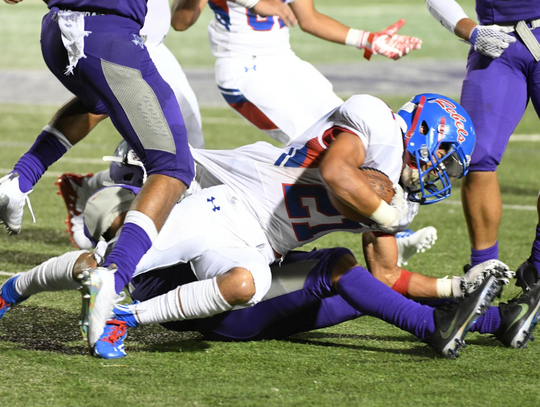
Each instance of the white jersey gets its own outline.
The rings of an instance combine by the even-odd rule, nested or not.
[[[157,46],[163,41],[169,30],[171,19],[171,12],[168,0],[148,0],[147,5],[148,9],[144,25],[142,28],[140,33],[146,44]]]
[[[274,250],[280,255],[331,232],[344,231],[359,233],[370,229],[358,223],[344,218],[331,204],[319,172],[318,166],[328,146],[339,132],[347,132],[357,135],[365,145],[366,157],[363,166],[377,169],[385,173],[395,184],[398,180],[402,169],[403,141],[400,127],[389,107],[379,99],[366,95],[359,95],[351,98],[318,121],[291,145],[285,148],[275,147],[265,142],[261,142],[227,151],[193,149],[192,153],[198,166],[197,180],[214,178],[209,183],[216,184],[216,179],[232,188],[244,202],[252,215],[257,219]],[[203,180],[201,187],[208,187]]]
[[[255,14],[250,10],[234,2],[222,0],[209,0],[208,3],[216,17],[209,23],[208,32],[211,50],[215,57],[230,57],[264,55],[270,55],[290,51],[289,29],[277,16],[261,17]],[[294,0],[286,0],[285,3],[289,3]]]

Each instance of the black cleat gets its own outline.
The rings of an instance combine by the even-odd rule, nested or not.
[[[464,338],[471,326],[478,317],[486,312],[496,295],[499,288],[499,284],[494,276],[490,276],[473,292],[467,297],[461,300],[434,310],[435,328],[435,332],[427,341],[431,347],[443,356],[453,359],[459,356],[458,350],[465,347]]]
[[[516,286],[521,287],[525,291],[534,285],[540,279],[538,271],[532,262],[529,258],[524,262],[520,265],[516,271]]]
[[[501,317],[501,326],[494,335],[505,345],[516,348],[525,348],[528,341],[534,339],[532,333],[537,323],[540,312],[540,283],[536,282],[530,289],[526,289],[522,295],[506,303],[499,304],[499,308]]]

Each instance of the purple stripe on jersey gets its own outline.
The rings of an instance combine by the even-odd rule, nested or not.
[[[523,20],[528,21],[540,18],[540,1],[536,0],[476,0],[476,10],[479,22],[484,25],[489,24],[496,24],[517,22]]]
[[[61,10],[84,11],[95,12],[105,14],[112,14],[132,19],[142,26],[144,22],[147,11],[147,0],[81,0],[49,0],[48,5],[49,9],[56,7]]]

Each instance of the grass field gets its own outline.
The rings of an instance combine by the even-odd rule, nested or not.
[[[130,331],[126,347],[129,357],[115,361],[98,360],[87,355],[76,326],[80,299],[77,293],[65,292],[35,296],[5,316],[0,323],[0,399],[3,405],[22,406],[194,405],[201,406],[319,405],[408,406],[507,406],[540,404],[540,345],[532,342],[527,350],[505,349],[492,337],[470,334],[461,357],[454,361],[438,358],[428,346],[419,342],[411,335],[372,318],[365,317],[339,326],[295,336],[287,340],[244,343],[219,343],[204,341],[196,333],[183,335],[169,332],[159,327],[148,327]],[[95,172],[105,168],[99,158],[111,154],[120,138],[107,121],[50,169],[30,195],[38,223],[32,224],[29,213],[25,213],[23,233],[12,238],[0,232],[0,271],[8,273],[28,270],[41,262],[71,249],[64,226],[65,211],[62,201],[55,193],[54,180],[63,172]],[[538,190],[537,164],[540,160],[540,150],[534,137],[524,137],[509,144],[499,175],[505,207],[500,233],[501,259],[515,269],[529,254],[536,220],[535,204]],[[367,28],[384,26],[402,17],[409,19],[404,32],[425,38],[422,51],[410,56],[416,59],[464,59],[468,48],[455,40],[428,15],[423,1],[379,1],[359,6],[355,0],[340,1],[338,6],[327,0],[315,2],[319,9],[345,22],[361,28],[359,21],[364,21]],[[468,238],[459,200],[459,182],[450,200],[423,209],[413,224],[415,229],[432,224],[440,231],[437,243],[430,251],[412,258],[407,269],[435,276],[459,274],[469,255]],[[0,2],[0,69],[44,69],[39,53],[39,20],[45,10],[40,0],[27,0],[14,8]],[[0,175],[6,173],[28,148],[55,111],[55,106],[0,105]],[[204,131],[208,148],[230,148],[261,139],[261,134],[241,120],[231,110],[201,108]],[[199,24],[185,34],[173,33],[167,42],[185,66],[209,66],[212,62],[206,43],[205,24]],[[358,52],[312,39],[296,30],[293,34],[293,46],[302,57],[314,62],[348,62],[361,59]],[[359,237],[335,233],[309,247],[347,246],[362,258]],[[538,133],[538,119],[530,108],[515,133],[532,136]],[[405,100],[399,97],[384,98],[396,110]],[[518,290],[512,284],[503,294],[503,301],[512,297]],[[472,14],[472,1],[466,1],[468,11]],[[185,42],[174,41],[187,34]]]

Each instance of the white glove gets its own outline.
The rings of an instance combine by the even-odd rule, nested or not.
[[[465,274],[460,277],[455,275],[452,279],[452,290],[454,298],[461,298],[467,296],[479,287],[488,276],[493,276],[498,280],[501,285],[509,285],[509,279],[515,277],[515,273],[509,269],[507,265],[498,260],[489,260],[473,267]]]
[[[484,55],[492,58],[496,58],[501,56],[506,48],[508,48],[509,44],[516,42],[516,38],[509,35],[507,33],[512,31],[513,27],[504,27],[496,25],[483,26],[479,25],[470,32],[470,43],[474,45],[474,49]]]

